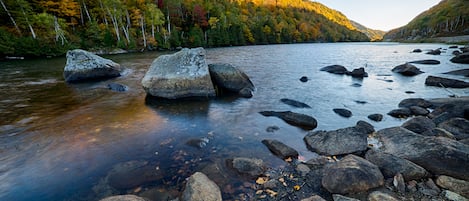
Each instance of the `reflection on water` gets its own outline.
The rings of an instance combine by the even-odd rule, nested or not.
[[[263,159],[269,167],[279,167],[286,164],[274,156],[260,141],[267,138],[279,140],[297,149],[307,159],[315,156],[305,148],[302,138],[307,132],[289,125],[277,118],[264,117],[258,113],[265,110],[284,111],[288,110],[314,116],[318,121],[318,130],[328,130],[351,126],[373,113],[385,114],[396,107],[401,99],[413,97],[443,97],[449,95],[444,89],[423,86],[427,75],[452,76],[440,74],[448,71],[469,67],[449,62],[450,51],[438,56],[409,53],[414,49],[436,49],[447,45],[435,44],[351,43],[332,44],[305,44],[216,48],[207,50],[208,63],[226,62],[239,67],[248,74],[256,87],[254,97],[250,99],[230,97],[196,100],[170,101],[147,97],[139,83],[153,59],[162,53],[158,52],[107,56],[128,69],[123,77],[97,82],[66,85],[62,77],[65,58],[3,62],[0,68],[0,155],[0,200],[95,200],[111,194],[131,193],[155,198],[176,197],[186,178],[196,171],[204,172],[221,187],[225,199],[239,198],[253,193],[253,181],[240,178],[226,167],[226,160],[235,157],[255,157]],[[416,64],[425,74],[413,77],[403,77],[390,72],[393,67],[406,62],[421,59],[438,59],[442,64],[428,66]],[[370,76],[364,80],[321,72],[320,67],[339,63],[350,69],[364,67]],[[386,116],[383,122],[373,124],[378,129],[402,124],[402,120]],[[313,108],[295,108],[280,102],[283,97],[307,103]],[[129,86],[128,92],[117,92],[108,90],[106,85],[113,82]],[[352,118],[343,118],[333,113],[332,108],[347,108],[353,112]],[[469,95],[468,89],[454,89],[458,95]],[[271,132],[265,131],[268,126],[278,126],[278,130]],[[301,76],[307,76],[310,80],[305,83],[298,81]],[[413,90],[414,94],[404,93]]]

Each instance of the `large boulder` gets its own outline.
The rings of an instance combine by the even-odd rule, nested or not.
[[[393,155],[388,153],[377,151],[370,150],[366,153],[365,158],[372,163],[378,166],[385,178],[393,178],[396,174],[401,173],[406,181],[417,180],[424,178],[429,176],[428,172],[423,168],[410,161]]]
[[[241,96],[249,98],[252,97],[252,93],[254,90],[254,86],[250,79],[244,72],[230,64],[219,63],[215,64],[208,64],[210,75],[215,85],[223,89],[240,94]]]
[[[449,88],[468,88],[469,86],[469,82],[467,82],[459,80],[447,78],[438,77],[434,76],[428,76],[425,81],[425,85],[430,86],[442,87]]]
[[[265,139],[261,141],[263,142],[262,143],[267,146],[270,151],[275,155],[283,159],[291,158],[293,159],[297,159],[299,154],[296,150],[292,148],[277,140],[269,139]]]
[[[187,182],[181,198],[182,201],[222,201],[221,191],[217,185],[204,174],[200,172],[197,172],[190,176]]]
[[[402,127],[419,134],[421,134],[436,127],[435,123],[430,119],[426,117],[418,116],[419,117],[415,117],[407,121],[402,124]]]
[[[456,63],[469,64],[469,52],[465,52],[465,53],[460,54],[454,57],[450,60],[451,62]]]
[[[417,75],[423,73],[420,69],[413,65],[409,63],[405,63],[407,64],[404,64],[397,66],[392,69],[392,72],[399,73],[405,76],[412,76]]]
[[[444,175],[440,175],[436,180],[436,184],[441,187],[457,193],[467,198],[469,198],[469,181],[467,181],[456,179],[455,178]]]
[[[170,99],[174,99],[190,97],[208,97],[215,96],[215,92],[206,62],[205,57],[206,51],[202,48],[189,49],[185,48],[180,51],[171,55],[164,55],[160,56],[154,60],[141,82],[144,89],[148,94],[152,96]]]
[[[358,152],[366,150],[368,145],[367,140],[367,133],[361,132],[361,130],[354,127],[349,127],[331,131],[319,131],[311,132],[304,137],[304,140],[306,144],[308,149],[319,154],[332,156]]]
[[[421,98],[409,98],[401,101],[398,105],[400,107],[409,108],[413,106],[417,106],[425,108],[428,108],[432,106],[432,104],[431,102]]]
[[[427,59],[429,60],[419,60],[408,62],[411,63],[420,64],[431,65],[435,65],[440,64],[440,61],[431,59]]]
[[[266,117],[272,116],[277,117],[294,126],[297,126],[306,130],[312,130],[316,128],[317,126],[317,121],[315,118],[308,115],[296,113],[295,112],[287,111],[278,112],[274,111],[263,111],[259,113]]]
[[[320,69],[320,71],[323,71],[335,74],[347,74],[348,72],[348,71],[344,66],[340,65],[330,65],[332,66],[327,66]]]
[[[383,151],[408,160],[424,168],[428,171],[434,174],[441,174],[451,176],[460,179],[469,180],[469,171],[467,171],[467,167],[469,167],[469,146],[454,140],[442,137],[429,137],[420,135],[401,127],[394,127],[381,130],[377,132],[380,140],[383,145],[382,149]]]
[[[77,82],[89,80],[96,80],[117,77],[121,75],[122,69],[120,65],[108,59],[103,58],[92,53],[84,50],[78,49],[67,51],[66,57],[67,59],[63,74],[66,82]]]
[[[384,185],[384,178],[378,167],[370,162],[364,159],[354,155],[348,155],[341,160],[333,164],[325,170],[325,172],[321,182],[324,188],[325,188],[331,193],[345,194],[362,192],[374,188]]]
[[[469,138],[469,120],[467,120],[463,118],[453,118],[439,124],[438,127],[443,129],[451,133],[455,138],[459,140]]]

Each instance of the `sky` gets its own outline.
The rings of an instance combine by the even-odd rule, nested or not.
[[[372,29],[386,31],[406,25],[409,22],[420,13],[438,4],[441,0],[312,0],[318,2],[319,2],[331,8],[339,11],[345,15],[350,19]]]

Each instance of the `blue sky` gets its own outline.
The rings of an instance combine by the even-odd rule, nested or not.
[[[406,25],[409,22],[420,13],[438,4],[441,0],[312,0],[318,2],[319,2],[333,9],[340,11],[350,19],[364,25],[369,28],[386,31]]]

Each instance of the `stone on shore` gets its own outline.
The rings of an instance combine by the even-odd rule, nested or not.
[[[417,134],[402,127],[394,127],[383,129],[377,132],[380,140],[383,145],[382,149],[383,151],[408,160],[424,168],[432,174],[439,174],[446,175],[465,180],[469,180],[469,171],[467,171],[467,167],[469,167],[469,146],[454,140],[442,137],[429,137]]]
[[[420,60],[408,62],[411,63],[420,64],[431,65],[435,65],[440,64],[440,61],[431,59],[427,59],[429,60]]]
[[[190,176],[187,182],[181,198],[182,201],[222,201],[221,191],[217,185],[204,174],[200,172],[197,172]]]
[[[333,111],[337,114],[343,117],[344,117],[348,118],[352,116],[352,112],[350,110],[342,108],[334,108]]]
[[[321,182],[323,187],[327,189],[331,193],[346,194],[353,193],[357,193],[381,186],[384,184],[384,178],[378,167],[370,162],[360,157],[353,155],[348,155],[337,162],[333,164],[325,170],[324,175]]]
[[[454,63],[469,64],[469,52],[465,52],[465,53],[460,54],[452,58],[450,61]]]
[[[281,158],[281,159],[285,159],[289,158],[293,159],[297,159],[299,154],[298,153],[296,150],[281,142],[277,140],[269,139],[266,139],[262,140],[262,143],[267,146],[268,149],[275,155]]]
[[[412,106],[408,108],[410,109],[412,114],[416,116],[426,116],[431,112],[425,108],[418,106]]]
[[[263,111],[259,113],[264,116],[270,117],[271,116],[277,117],[283,120],[287,123],[291,125],[299,127],[306,130],[312,130],[316,128],[317,126],[317,122],[315,118],[308,115],[296,113],[295,112],[287,111],[278,112],[274,111]]]
[[[430,86],[442,87],[449,88],[468,88],[469,86],[469,82],[467,82],[459,80],[447,78],[438,77],[436,76],[428,76],[425,81],[425,85]]]
[[[411,131],[416,133],[421,134],[436,127],[435,123],[430,119],[426,117],[420,116],[419,116],[411,119],[402,124],[402,127],[407,129]]]
[[[372,114],[368,115],[368,119],[372,120],[376,122],[378,122],[382,121],[383,117],[383,115],[381,114],[375,113],[377,114]]]
[[[438,127],[443,129],[449,132],[458,140],[465,139],[469,138],[469,120],[462,118],[453,118],[438,124]]]
[[[227,161],[227,166],[233,169],[238,173],[241,175],[246,176],[250,178],[255,178],[263,174],[264,174],[266,168],[264,164],[263,160],[259,159],[251,158],[237,157],[239,158],[229,159]]]
[[[460,180],[455,178],[444,175],[440,175],[436,180],[436,184],[442,188],[455,192],[465,197],[469,198],[469,181]]]
[[[412,113],[410,109],[408,108],[399,108],[397,109],[391,110],[391,111],[387,113],[389,115],[396,118],[406,118],[412,115]]]
[[[338,194],[333,194],[332,197],[333,197],[333,201],[360,201],[359,199],[355,199],[355,198],[348,197]]]
[[[302,102],[286,98],[283,98],[279,100],[281,101],[281,102],[294,107],[301,108],[310,108],[312,107]]]
[[[426,132],[422,133],[420,134],[426,136],[445,137],[451,139],[456,140],[456,139],[453,134],[441,128],[433,128],[433,129],[425,131]]]
[[[407,108],[409,108],[413,106],[418,106],[424,108],[428,108],[432,106],[432,104],[431,102],[421,98],[409,98],[401,101],[398,105],[398,107]]]
[[[420,69],[413,65],[409,63],[405,63],[407,64],[404,64],[397,66],[392,69],[392,72],[398,73],[403,75],[406,76],[414,76],[423,73]]]
[[[347,74],[348,72],[348,71],[344,66],[340,65],[330,65],[332,66],[327,66],[320,69],[320,71],[323,71],[328,72],[334,74]]]
[[[211,77],[215,85],[225,90],[237,93],[243,97],[250,98],[254,90],[254,86],[250,79],[244,72],[230,64],[218,63],[220,64],[209,64],[208,66]]]
[[[331,131],[317,131],[311,132],[304,137],[304,140],[309,150],[323,155],[327,155],[331,156],[338,155],[353,153],[363,151],[367,149],[367,133],[364,133],[355,127],[349,127]]]
[[[144,89],[148,94],[152,96],[170,99],[174,99],[190,97],[210,97],[215,96],[215,92],[206,62],[205,57],[206,51],[202,48],[189,49],[185,48],[178,52],[170,55],[164,55],[160,56],[154,60],[141,82]]]
[[[370,150],[366,153],[365,158],[372,163],[378,166],[385,178],[392,178],[399,173],[403,176],[405,181],[418,180],[429,176],[428,172],[423,168],[412,162],[402,158],[393,155],[388,153],[377,151]]]
[[[134,195],[130,195],[131,194],[127,195],[120,195],[107,197],[103,199],[99,200],[102,201],[148,201],[150,200]]]
[[[445,190],[441,193],[447,200],[452,201],[469,201],[469,199],[465,197],[463,197],[463,196],[456,193],[448,190]]]
[[[111,78],[120,76],[122,71],[123,70],[119,64],[112,61],[108,59],[103,58],[92,53],[84,50],[78,49],[67,51],[66,57],[67,59],[63,74],[66,82],[78,82],[90,80],[95,80]]]

